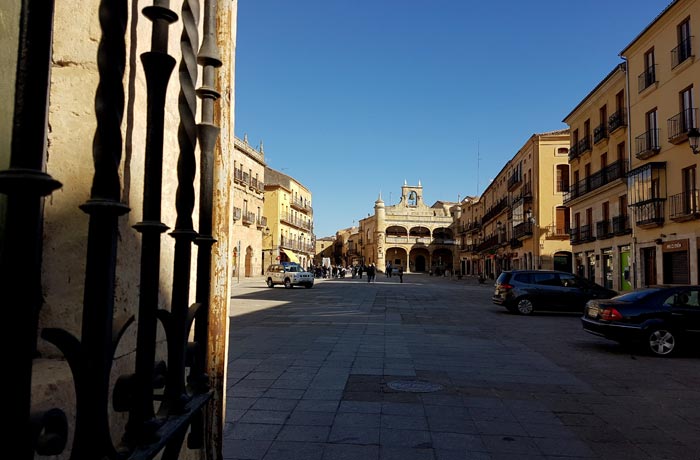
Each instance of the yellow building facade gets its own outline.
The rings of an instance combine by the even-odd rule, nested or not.
[[[266,166],[265,173],[265,199],[263,215],[267,218],[267,227],[270,235],[263,239],[263,252],[265,256],[265,266],[276,261],[297,263],[307,268],[313,263],[315,251],[315,237],[313,233],[313,219],[312,196],[311,192],[299,182],[287,175]]]
[[[405,272],[440,272],[453,269],[453,264],[458,248],[452,227],[453,221],[452,208],[455,203],[445,202],[437,202],[432,206],[426,205],[423,200],[423,187],[419,180],[418,186],[409,186],[406,182],[402,187],[398,204],[386,206],[381,196],[375,201],[374,214],[360,221],[359,231],[356,237],[360,255],[356,256],[366,264],[373,264],[382,272],[386,269],[387,263],[397,266],[402,266]]]
[[[633,280],[635,286],[658,284],[699,284],[700,270],[698,260],[700,256],[700,204],[697,185],[699,156],[689,148],[688,133],[698,126],[697,92],[700,87],[700,62],[697,57],[700,47],[700,0],[675,0],[619,54],[626,60],[628,69],[630,168],[627,178],[628,186],[628,201],[633,227]]]
[[[570,207],[570,239],[574,254],[574,269],[577,274],[608,288],[620,291],[632,289],[631,266],[632,230],[629,219],[626,177],[629,167],[628,130],[627,126],[626,67],[624,63],[615,67],[578,105],[563,121],[569,125],[571,133],[571,146],[569,157],[571,183],[565,186],[564,205]]]
[[[572,256],[568,236],[568,210],[563,204],[563,196],[568,183],[569,171],[568,159],[569,147],[569,130],[559,130],[545,133],[534,134],[505,165],[478,199],[472,198],[463,200],[455,217],[454,229],[460,236],[459,264],[461,272],[468,275],[481,275],[487,278],[495,278],[504,269],[557,269],[571,271]]]
[[[249,145],[246,135],[243,140],[236,138],[234,154],[233,209],[235,243],[232,271],[232,276],[236,278],[261,275],[266,267],[264,263],[263,238],[269,231],[267,224],[267,219],[264,215],[264,190],[265,165],[264,152],[262,145],[257,149]]]

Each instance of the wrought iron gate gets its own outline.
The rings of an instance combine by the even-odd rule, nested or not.
[[[0,277],[4,322],[9,329],[3,332],[3,348],[7,353],[5,384],[9,411],[5,417],[14,427],[3,431],[3,448],[20,459],[70,452],[70,459],[149,459],[161,454],[164,459],[179,458],[184,448],[202,449],[207,421],[205,413],[212,396],[206,368],[212,257],[213,153],[220,129],[214,124],[214,107],[219,95],[216,90],[216,69],[222,64],[216,44],[216,0],[203,0],[203,41],[198,40],[200,0],[183,0],[181,14],[183,26],[178,74],[180,83],[178,144],[180,148],[177,171],[176,224],[171,234],[175,241],[173,292],[169,310],[158,309],[158,281],[161,235],[169,229],[161,220],[161,188],[164,177],[162,162],[166,86],[177,61],[167,54],[168,26],[179,19],[166,0],[156,0],[142,12],[152,23],[152,50],[141,55],[148,95],[143,206],[143,220],[133,227],[142,235],[136,357],[134,373],[121,376],[112,388],[109,379],[116,347],[134,317],[118,324],[113,317],[119,218],[130,211],[121,201],[120,166],[124,146],[121,129],[124,107],[125,35],[130,1],[124,0],[100,0],[98,15],[102,32],[97,55],[99,82],[95,98],[97,126],[93,141],[94,174],[90,199],[80,207],[89,219],[81,336],[77,337],[62,329],[42,329],[41,338],[57,346],[69,364],[74,379],[76,412],[73,439],[68,439],[68,417],[58,408],[35,412],[31,402],[32,363],[37,351],[38,314],[42,304],[42,220],[44,199],[63,185],[46,173],[47,116],[54,13],[52,0],[21,0],[21,17],[10,168],[0,172],[0,193],[6,195],[5,233],[1,242]],[[111,403],[114,411],[128,413],[128,422],[120,440],[112,441],[108,408]],[[159,320],[167,334],[167,362],[156,362],[156,328]],[[190,273],[192,245],[198,245],[196,273]],[[191,278],[196,277],[196,303],[189,305]],[[196,198],[199,202],[198,232],[194,230],[193,213]],[[202,67],[202,86],[195,90],[198,68]],[[200,169],[199,189],[196,193],[194,182],[197,165]],[[195,122],[199,97],[201,122]],[[194,156],[199,142],[200,158]]]

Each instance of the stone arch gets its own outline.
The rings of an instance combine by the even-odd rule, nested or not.
[[[451,240],[454,239],[454,234],[452,230],[452,229],[445,227],[438,227],[433,230],[432,235],[433,239]]]
[[[440,248],[434,250],[431,254],[430,266],[432,271],[437,274],[441,274],[446,270],[453,271],[453,254],[451,250],[446,248]]]
[[[253,272],[252,267],[253,263],[253,249],[250,245],[246,248],[245,261],[245,273],[244,277],[249,277],[253,276]]]
[[[408,254],[407,250],[403,247],[397,246],[393,246],[387,248],[385,252],[386,257],[385,260],[388,264],[389,262],[395,267],[399,265],[403,267],[405,272],[409,270],[407,270],[408,262]]]
[[[414,237],[429,237],[431,236],[431,232],[429,228],[422,226],[415,226],[417,227],[412,227],[409,231],[409,236]]]
[[[415,247],[410,250],[409,257],[409,272],[424,272],[428,270],[429,264],[430,255],[428,249],[424,247]]]
[[[408,233],[405,227],[393,225],[386,228],[385,232],[386,236],[391,237],[404,237],[408,236]]]

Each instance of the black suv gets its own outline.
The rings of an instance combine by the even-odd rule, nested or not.
[[[515,270],[502,272],[496,282],[494,294],[492,298],[493,303],[505,306],[509,311],[527,315],[531,314],[535,309],[571,311],[583,311],[587,300],[601,298],[606,299],[616,296],[617,292],[600,286],[572,273],[550,270]]]

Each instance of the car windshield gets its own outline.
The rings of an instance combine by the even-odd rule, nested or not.
[[[614,297],[615,301],[616,300],[627,302],[634,302],[642,300],[660,291],[660,288],[646,288],[637,290]]]
[[[301,272],[300,267],[299,267],[295,265],[290,265],[286,267],[285,271],[290,272]]]

